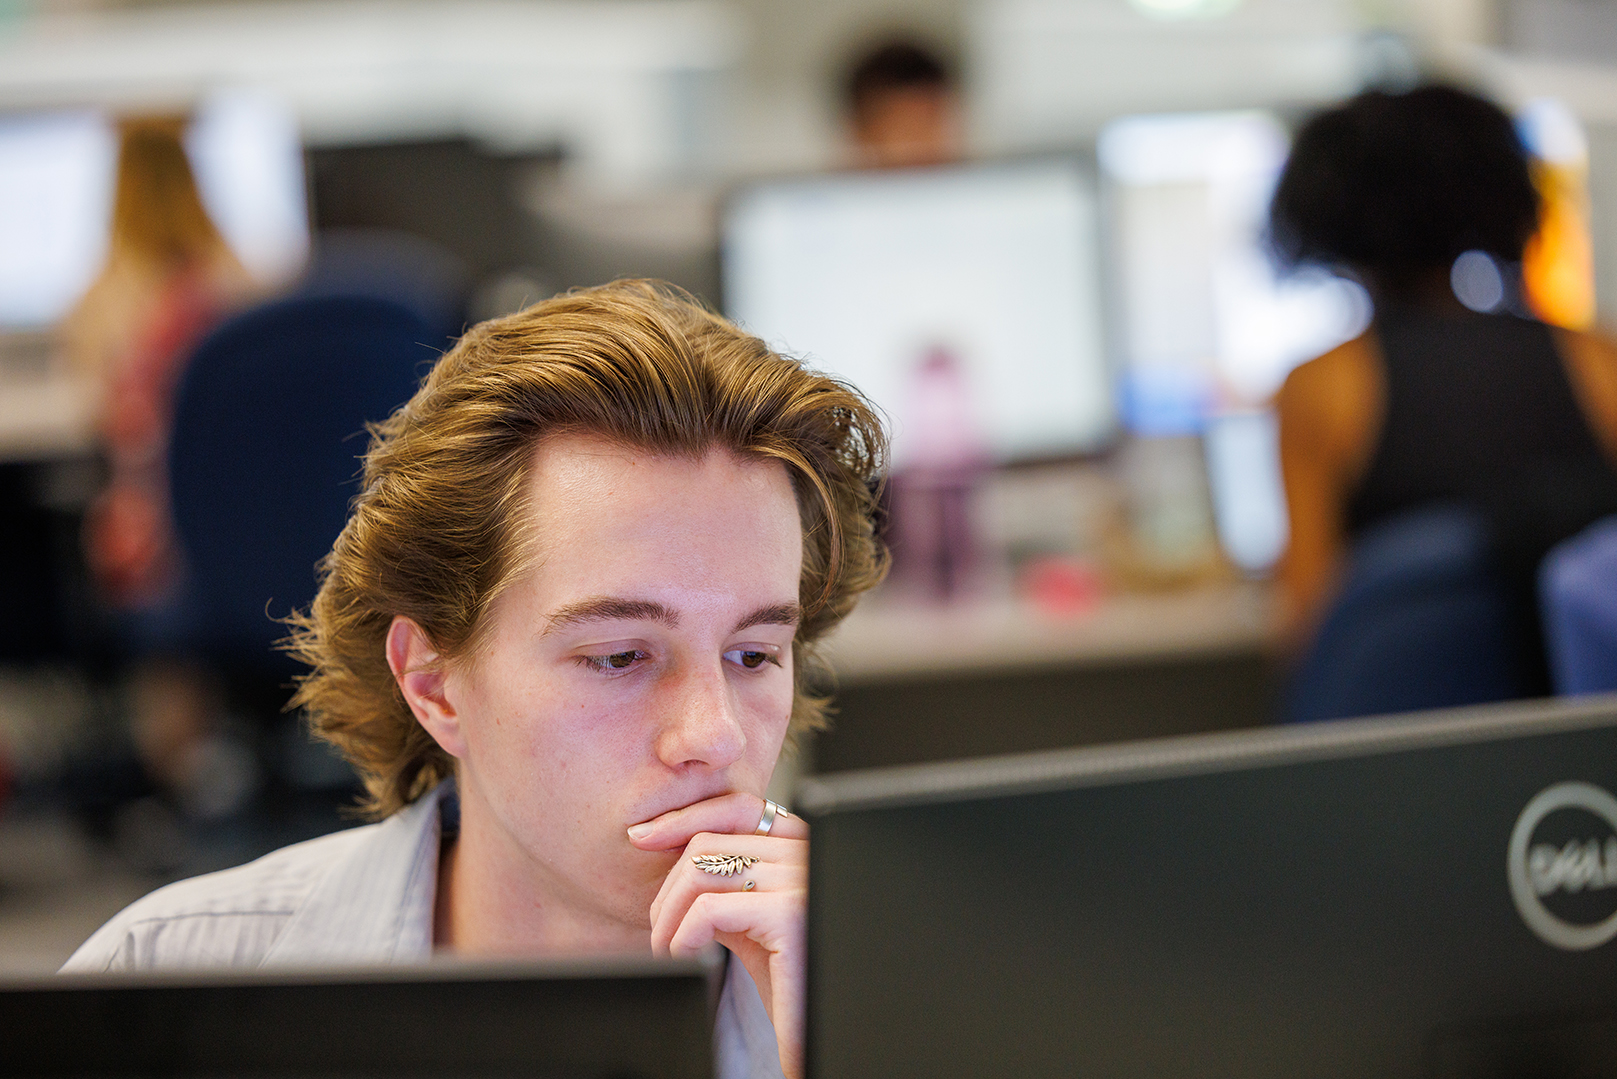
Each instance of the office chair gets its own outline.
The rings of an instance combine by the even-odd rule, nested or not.
[[[1550,550],[1539,570],[1539,590],[1552,683],[1557,694],[1568,695],[1617,690],[1617,517],[1607,517]]]
[[[309,604],[316,590],[316,567],[344,525],[368,439],[364,424],[383,419],[410,397],[438,352],[422,343],[436,340],[415,315],[397,304],[369,297],[330,296],[286,299],[246,312],[220,326],[197,347],[178,389],[169,463],[173,512],[198,610],[198,650],[229,672],[287,682],[299,668],[272,646],[288,632],[278,619]]]
[[[466,329],[468,299],[471,289],[471,270],[460,258],[433,240],[395,229],[377,228],[321,229],[315,236],[309,265],[292,290],[298,297],[368,296],[393,302],[411,311],[429,331],[421,340],[445,348]]]
[[[1482,703],[1526,696],[1529,691],[1523,660],[1525,646],[1513,620],[1509,595],[1489,556],[1489,533],[1480,516],[1466,509],[1445,507],[1409,513],[1367,529],[1352,549],[1341,592],[1326,617],[1313,644],[1292,678],[1284,705],[1285,720],[1306,721]]]

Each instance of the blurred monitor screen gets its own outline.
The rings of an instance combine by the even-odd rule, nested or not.
[[[1265,238],[1269,202],[1290,148],[1285,127],[1263,111],[1127,117],[1110,123],[1099,135],[1097,153],[1108,194],[1109,265],[1114,273],[1118,347],[1123,361],[1121,402],[1127,426],[1144,435],[1174,435],[1198,432],[1212,409],[1256,406],[1270,398],[1293,367],[1360,333],[1369,321],[1369,304],[1363,288],[1320,270],[1281,274],[1270,255]]]
[[[78,110],[0,118],[0,329],[45,329],[65,316],[96,277],[107,254],[118,152],[116,131],[109,117],[96,111]],[[268,284],[280,284],[301,269],[309,244],[301,142],[291,110],[272,98],[239,90],[211,94],[198,104],[185,141],[199,190],[212,219],[250,272]]]
[[[1106,440],[1114,427],[1111,393],[1103,349],[1097,276],[1096,201],[1091,179],[1075,160],[1046,160],[899,172],[854,173],[762,183],[742,190],[727,206],[723,234],[723,282],[728,314],[775,346],[859,387],[893,422],[895,463],[901,465],[926,438],[917,400],[923,362],[940,355],[952,358],[970,406],[958,441],[999,461],[1091,450]]]
[[[244,90],[220,90],[200,102],[187,135],[187,149],[207,211],[247,269],[268,284],[282,284],[302,269],[310,244],[305,171],[301,135],[292,107],[272,95]]]
[[[116,154],[116,138],[101,115],[85,111],[10,117],[0,121],[0,328],[41,328],[56,322],[91,283],[105,254]]]
[[[1617,702],[1604,698],[1324,723],[815,777],[801,784],[796,805],[812,828],[809,910],[808,1074],[815,1079],[904,1075],[1204,1079],[1558,1079],[1617,1075]]]
[[[1215,520],[1221,545],[1231,561],[1248,573],[1259,574],[1273,568],[1289,541],[1289,524],[1278,451],[1278,423],[1274,412],[1265,409],[1218,414],[1208,418],[1203,436]]]

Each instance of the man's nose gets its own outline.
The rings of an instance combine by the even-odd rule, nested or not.
[[[715,664],[710,668],[688,669],[670,677],[667,690],[665,719],[658,736],[657,751],[663,763],[676,768],[698,765],[720,770],[740,760],[746,748],[746,738],[737,706],[722,670]]]

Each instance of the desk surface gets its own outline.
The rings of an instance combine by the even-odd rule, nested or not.
[[[83,382],[61,374],[2,372],[0,376],[0,463],[80,456],[90,452],[95,444],[94,394]]]
[[[1157,593],[1121,593],[1107,596],[1096,607],[1072,616],[1052,615],[1011,597],[934,606],[902,605],[877,597],[857,608],[827,642],[824,653],[843,684],[936,674],[992,671],[1259,653],[1271,637],[1276,609],[1272,588],[1268,583],[1244,582]]]

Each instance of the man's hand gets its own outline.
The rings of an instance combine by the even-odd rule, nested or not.
[[[762,797],[735,792],[668,812],[630,830],[631,843],[645,851],[684,849],[650,908],[653,950],[678,956],[695,954],[715,939],[738,956],[757,985],[776,1031],[783,1071],[789,1079],[801,1076],[805,966],[804,928],[808,877],[808,827],[799,817],[778,813],[767,837],[754,834],[765,810]],[[758,861],[733,877],[715,876],[696,867],[691,858],[701,855],[742,855]]]

